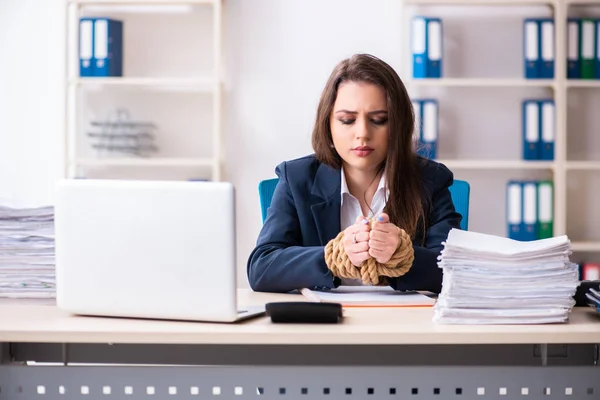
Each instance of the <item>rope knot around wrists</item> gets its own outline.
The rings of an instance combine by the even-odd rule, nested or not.
[[[383,264],[376,261],[375,258],[371,257],[358,266],[353,265],[346,253],[343,245],[344,235],[343,231],[338,234],[335,238],[329,241],[325,247],[325,259],[328,269],[336,276],[340,278],[357,279],[361,279],[364,285],[376,285],[380,283],[380,277],[398,277],[407,273],[410,269],[414,260],[414,251],[411,238],[404,230],[399,229],[399,245],[389,261]]]

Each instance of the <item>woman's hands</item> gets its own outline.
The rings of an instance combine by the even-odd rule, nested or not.
[[[359,266],[365,261],[372,257],[381,264],[383,264],[389,261],[398,247],[400,240],[398,233],[400,229],[389,221],[389,216],[383,212],[374,223],[372,229],[368,220],[363,216],[359,216],[354,225],[349,226],[344,232],[344,249],[348,257],[354,266]]]
[[[352,264],[358,267],[365,261],[370,258],[369,250],[370,230],[371,230],[369,221],[363,216],[359,216],[354,225],[349,226],[344,232],[344,238],[343,243],[345,252]]]
[[[383,264],[387,263],[390,260],[400,244],[400,239],[399,234],[400,228],[389,221],[389,217],[386,213],[382,213],[373,224],[373,228],[370,232],[370,239],[368,243],[369,249],[368,251],[370,256],[374,258],[378,263]]]

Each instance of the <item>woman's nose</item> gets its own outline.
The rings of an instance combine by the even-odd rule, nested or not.
[[[363,119],[359,119],[356,124],[355,127],[355,134],[356,138],[361,139],[369,139],[370,135],[368,123],[367,121]]]

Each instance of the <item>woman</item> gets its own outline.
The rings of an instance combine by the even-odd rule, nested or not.
[[[400,276],[383,275],[370,284],[387,284],[397,290],[424,290],[440,293],[443,272],[437,266],[437,258],[451,228],[459,228],[461,217],[454,209],[449,190],[454,175],[444,165],[416,156],[412,143],[414,116],[411,101],[401,80],[390,66],[371,55],[359,54],[340,62],[332,73],[321,96],[312,137],[313,155],[282,163],[275,169],[279,179],[267,217],[247,265],[250,286],[254,291],[285,292],[305,287],[318,290],[326,290],[340,285],[361,284],[365,281],[349,272],[361,271],[367,264],[380,266],[394,264],[400,247],[408,248],[411,258],[404,259],[407,270]],[[338,259],[331,256],[332,249],[339,249]]]

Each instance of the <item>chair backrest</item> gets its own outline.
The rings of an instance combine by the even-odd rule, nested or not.
[[[449,188],[454,205],[457,212],[463,216],[460,224],[461,230],[468,230],[469,201],[470,197],[470,186],[468,182],[460,180],[454,180],[453,184]],[[272,178],[260,182],[258,187],[262,218],[263,223],[265,220],[267,215],[267,211],[270,205],[272,197],[278,182],[278,178]]]
[[[263,224],[267,215],[267,211],[269,207],[276,187],[279,180],[278,178],[273,178],[271,179],[267,179],[260,182],[258,187],[262,218]]]
[[[449,188],[453,203],[457,212],[463,216],[459,227],[463,230],[468,230],[469,205],[470,197],[470,186],[468,182],[461,180],[454,180],[452,185]]]

